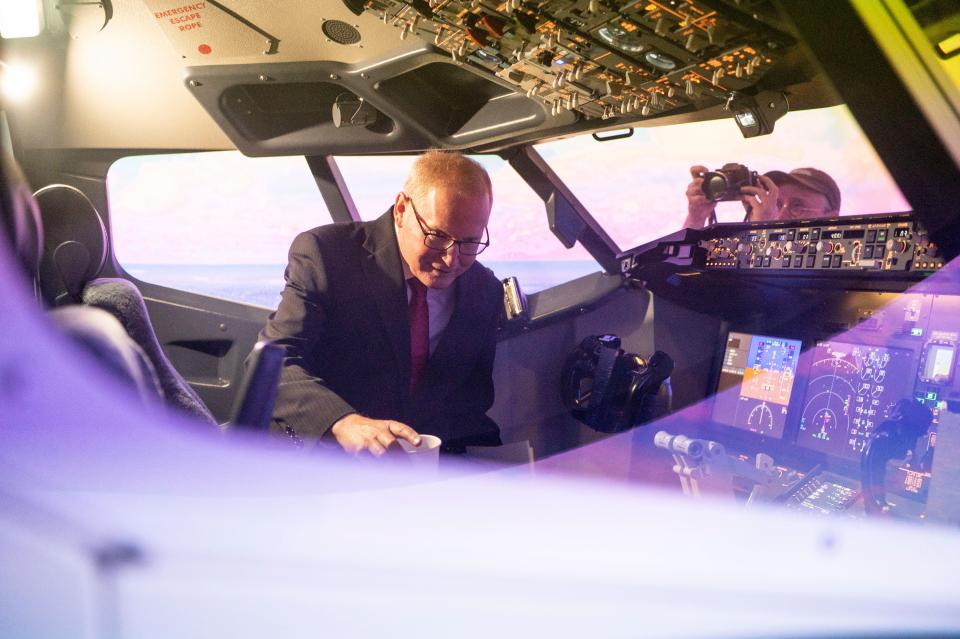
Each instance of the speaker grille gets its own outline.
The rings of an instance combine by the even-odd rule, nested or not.
[[[327,20],[322,25],[322,31],[327,38],[339,44],[350,45],[360,42],[361,38],[360,32],[353,26],[345,22],[338,20]]]

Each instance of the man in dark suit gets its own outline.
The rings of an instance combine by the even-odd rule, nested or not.
[[[400,437],[416,445],[422,432],[439,436],[447,451],[457,452],[467,445],[499,445],[499,427],[485,415],[493,401],[492,369],[496,344],[496,327],[502,302],[502,287],[492,272],[476,262],[476,255],[489,244],[486,228],[493,199],[489,177],[479,164],[457,153],[431,152],[419,157],[392,208],[375,221],[327,225],[300,234],[291,246],[282,301],[260,335],[286,347],[286,358],[273,417],[273,429],[301,439],[334,439],[346,452],[383,455]]]

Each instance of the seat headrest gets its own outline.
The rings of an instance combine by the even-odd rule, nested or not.
[[[9,153],[4,153],[2,161],[4,178],[6,183],[9,202],[4,202],[2,219],[5,231],[16,255],[30,278],[35,279],[38,273],[43,246],[43,228],[38,208],[29,186],[18,164]]]
[[[106,261],[108,245],[106,229],[100,214],[87,196],[77,188],[68,185],[54,184],[41,188],[34,195],[38,204],[43,224],[45,239],[42,259],[40,265],[40,285],[43,296],[52,306],[67,302],[79,302],[82,288],[100,273]]]

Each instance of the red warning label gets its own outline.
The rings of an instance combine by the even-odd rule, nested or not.
[[[201,17],[201,12],[205,7],[206,2],[198,2],[196,3],[188,4],[173,8],[154,12],[154,16],[158,21],[165,20],[177,27],[179,31],[189,31],[202,28]]]

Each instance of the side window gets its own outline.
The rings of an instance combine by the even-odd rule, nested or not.
[[[600,270],[599,264],[578,244],[568,251],[549,230],[543,203],[507,162],[496,156],[473,156],[490,174],[493,187],[493,205],[489,224],[490,246],[480,257],[480,261],[502,279],[516,275],[525,293],[533,293]],[[375,218],[388,210],[403,185],[415,156],[344,156],[335,159],[362,218],[367,220]]]
[[[773,134],[744,140],[732,119],[635,129],[632,137],[600,143],[588,135],[537,145],[539,152],[622,249],[637,246],[681,229],[687,213],[686,189],[691,180],[690,166],[702,165],[713,171],[728,163],[740,163],[761,174],[773,170],[789,171],[802,167],[814,167],[826,172],[837,182],[841,195],[840,215],[907,211],[910,207],[845,105],[790,113],[778,121]],[[719,222],[740,222],[745,215],[741,202],[719,202],[716,209]]]
[[[133,276],[149,283],[275,309],[284,285],[283,275],[290,243],[299,232],[332,221],[305,160],[301,157],[249,158],[233,151],[126,157],[115,162],[106,176],[114,252],[122,267]]]

